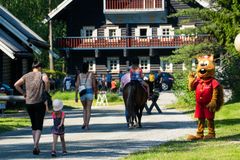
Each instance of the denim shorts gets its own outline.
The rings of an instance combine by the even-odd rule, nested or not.
[[[91,89],[87,89],[87,91],[85,95],[81,96],[80,95],[80,100],[83,101],[92,101],[93,99],[93,90]]]

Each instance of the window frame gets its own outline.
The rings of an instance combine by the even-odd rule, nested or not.
[[[150,71],[150,58],[146,56],[147,57],[139,57],[139,67],[141,67],[144,74],[145,73],[149,73]],[[144,64],[144,69],[141,62],[143,61],[146,61],[146,64]]]
[[[107,67],[110,72],[111,70],[111,73],[119,73],[120,69],[120,63],[119,65],[120,60],[119,57],[108,57],[107,60]],[[111,61],[116,61],[116,64],[114,68],[111,67]]]
[[[164,36],[162,37],[169,36],[174,36],[174,27],[173,29],[172,25],[162,25],[158,27],[157,30],[157,35],[160,36]],[[169,31],[168,30],[169,34],[170,35],[163,35],[163,31],[164,29],[168,29]]]
[[[121,37],[121,28],[118,27],[120,26],[107,26],[104,30],[104,37],[107,39],[121,39],[118,37]],[[110,32],[109,31],[111,30],[115,30],[115,34],[117,34],[115,36],[111,36],[110,38]]]
[[[83,26],[81,30],[81,37],[88,38],[90,38],[97,37],[97,29],[93,26]],[[88,31],[91,30],[92,31],[92,35],[91,36],[87,36],[87,31]]]
[[[83,62],[88,62],[89,63],[89,71],[94,72],[95,74],[96,70],[96,59],[92,57],[84,57],[83,60]],[[91,63],[90,62],[92,61],[92,66],[90,66]],[[92,69],[91,70],[91,68],[92,68]]]

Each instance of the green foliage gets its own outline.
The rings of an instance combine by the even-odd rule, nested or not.
[[[178,11],[177,13],[171,16],[171,17],[175,16],[180,17],[180,16],[189,17],[188,22],[192,20],[197,20],[201,19],[203,24],[197,27],[197,29],[193,32],[199,34],[203,33],[208,34],[215,38],[216,40],[205,43],[199,44],[195,46],[191,45],[189,46],[185,46],[176,51],[174,55],[169,58],[173,62],[186,62],[188,69],[190,69],[189,65],[187,65],[191,63],[191,58],[195,58],[196,55],[200,53],[203,54],[213,53],[217,57],[222,54],[221,61],[222,59],[221,73],[218,73],[219,76],[227,86],[229,86],[233,93],[233,99],[239,99],[240,94],[240,90],[238,86],[240,86],[239,75],[240,66],[239,64],[240,54],[235,50],[234,45],[234,40],[237,34],[240,33],[240,13],[239,0],[218,0],[214,1],[211,1],[211,8],[192,8]],[[185,0],[183,1],[189,1]]]
[[[58,78],[63,79],[66,75],[66,73],[55,70],[44,69],[43,72],[47,74],[49,77],[50,75],[54,78]]]
[[[223,66],[222,68],[223,72],[219,73],[219,77],[222,79],[224,79],[222,82],[223,85],[228,87],[228,88],[232,89],[232,101],[240,101],[240,76],[239,72],[240,68],[240,58],[238,55],[234,56],[228,55],[230,54],[225,54],[223,60]]]
[[[45,40],[48,40],[48,24],[43,24],[42,21],[44,18],[49,12],[49,5],[48,1],[44,0],[0,0],[0,4],[6,8],[16,17]],[[54,37],[53,38],[57,37],[61,37],[65,35],[66,31],[66,27],[64,23],[62,22],[55,21],[53,24],[53,33]],[[47,51],[43,51],[43,55],[42,53],[41,56],[35,54],[35,58],[41,60],[45,66],[49,66],[48,61],[48,53]],[[51,7],[52,9],[62,2],[62,0],[51,0]]]
[[[180,107],[189,108],[193,108],[194,105],[195,107],[195,96],[194,92],[188,90],[188,73],[190,73],[186,71],[184,72],[178,72],[174,73],[174,77],[175,81],[173,87],[174,93],[178,99],[177,106]]]
[[[120,94],[114,93],[107,93],[107,96],[108,102],[123,102],[123,100],[122,96],[118,95]]]
[[[164,58],[166,60],[175,63],[185,63],[185,67],[189,70],[193,69],[192,68],[192,60],[194,57],[195,59],[197,55],[208,54],[214,54],[214,52],[216,56],[220,56],[216,54],[218,54],[219,46],[218,46],[207,41],[198,44],[192,45],[187,45],[180,48],[172,52],[174,53],[174,54],[168,57]]]

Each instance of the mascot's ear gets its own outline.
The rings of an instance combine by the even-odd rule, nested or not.
[[[203,56],[200,55],[196,57],[199,63],[201,61]]]
[[[211,60],[213,63],[214,59],[214,55],[212,54],[210,54],[208,58],[210,62]]]
[[[214,55],[212,54],[208,54],[210,55],[199,55],[197,58],[198,61],[205,59],[206,59],[213,62],[214,58]]]

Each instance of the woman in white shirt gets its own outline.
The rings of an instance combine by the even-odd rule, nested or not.
[[[91,115],[91,108],[93,100],[93,94],[95,94],[95,99],[97,96],[97,88],[96,84],[95,75],[91,72],[87,71],[89,70],[89,66],[88,63],[83,63],[82,65],[82,69],[81,73],[77,76],[77,79],[75,85],[76,87],[75,102],[78,102],[78,94],[81,93],[80,98],[81,102],[83,106],[83,122],[82,129],[89,129],[89,123]],[[78,91],[82,90],[83,87],[85,89],[84,94]]]

